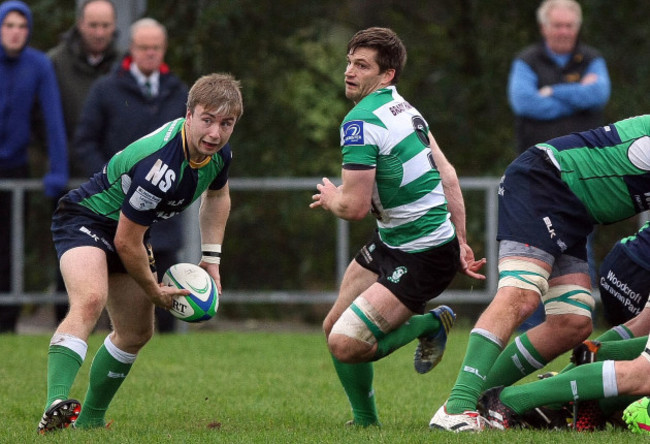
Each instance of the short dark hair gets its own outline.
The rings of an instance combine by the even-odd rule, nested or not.
[[[359,48],[371,48],[377,51],[376,61],[382,73],[389,69],[394,69],[395,73],[392,84],[397,84],[407,59],[407,52],[405,46],[395,32],[388,28],[372,27],[357,32],[348,43],[347,52],[349,54]]]

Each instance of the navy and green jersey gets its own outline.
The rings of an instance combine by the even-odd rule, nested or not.
[[[620,243],[623,245],[626,252],[634,261],[636,263],[647,270],[650,270],[650,222],[646,222],[639,230],[638,232],[631,236],[621,239]]]
[[[207,189],[220,189],[226,185],[228,178],[228,171],[232,155],[229,145],[224,146],[219,152],[199,165],[191,164],[184,140],[184,118],[167,123],[157,130],[134,142],[113,156],[101,171],[92,176],[89,181],[69,193],[64,199],[79,204],[95,213],[117,221],[121,210],[131,221],[144,226],[150,226],[156,221],[169,218],[181,212],[197,199]]]
[[[620,221],[650,208],[650,115],[643,115],[623,120],[607,126],[583,132],[569,134],[535,146],[546,150],[560,172],[562,179],[582,202],[597,223],[606,224]]]
[[[439,172],[434,163],[428,136],[429,129],[427,123],[417,110],[401,97],[393,85],[374,92],[363,98],[345,117],[340,130],[344,169],[376,169],[375,185],[372,197],[372,209],[377,219],[378,230],[381,240],[391,247],[410,252],[422,251],[447,242],[456,235],[450,218]]]

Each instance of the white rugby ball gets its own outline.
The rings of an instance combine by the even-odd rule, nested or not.
[[[177,288],[190,290],[191,294],[177,296],[174,298],[173,305],[170,311],[175,317],[187,322],[201,322],[211,319],[217,312],[219,301],[219,296],[216,284],[210,275],[202,268],[197,265],[188,263],[178,263],[170,267],[165,273],[162,280],[163,284]]]

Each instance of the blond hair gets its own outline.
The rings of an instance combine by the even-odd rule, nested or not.
[[[213,73],[201,77],[196,81],[189,91],[187,103],[187,109],[193,113],[196,106],[201,105],[207,110],[212,110],[222,115],[234,116],[238,119],[243,115],[243,101],[240,82],[234,78],[231,74],[223,73]]]

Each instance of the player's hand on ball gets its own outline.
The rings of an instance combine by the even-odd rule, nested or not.
[[[159,286],[160,293],[152,298],[152,302],[156,305],[168,310],[172,308],[173,304],[174,297],[182,295],[188,295],[192,292],[186,289],[182,289],[167,285],[163,283],[160,283]]]

